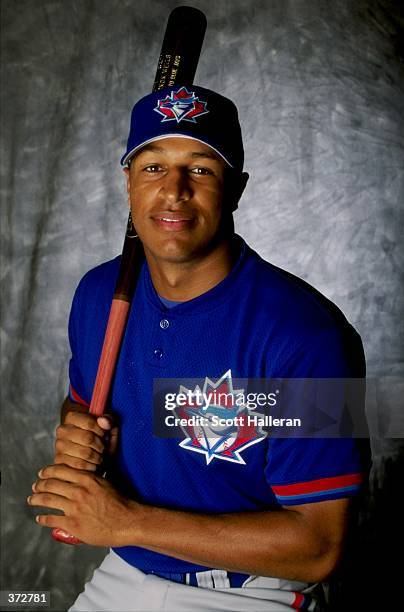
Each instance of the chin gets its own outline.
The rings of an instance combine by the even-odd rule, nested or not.
[[[189,236],[185,239],[185,235],[181,240],[180,237],[175,238],[171,237],[167,239],[154,242],[149,248],[145,244],[145,248],[156,261],[181,264],[193,261],[201,257],[206,257],[208,253],[217,248],[218,244],[217,237],[213,236],[208,237],[191,240]]]
[[[190,246],[192,245],[181,244],[177,241],[169,241],[161,244],[153,244],[151,248],[145,245],[145,251],[149,253],[153,258],[153,260],[170,263],[183,263],[188,261],[193,258],[193,256],[195,249]]]
[[[158,259],[165,262],[170,263],[185,263],[192,260],[197,256],[195,252],[190,249],[184,250],[186,249],[166,249],[168,250],[163,250],[158,253]]]

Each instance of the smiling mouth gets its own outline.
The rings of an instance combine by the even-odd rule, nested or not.
[[[189,219],[174,219],[163,217],[159,217],[161,218],[157,218],[161,221],[164,221],[172,223],[176,223],[184,221],[189,221]]]
[[[166,216],[156,216],[152,218],[156,226],[162,229],[170,231],[178,231],[191,228],[190,227],[193,222],[193,219],[191,218],[176,217],[174,218]]]

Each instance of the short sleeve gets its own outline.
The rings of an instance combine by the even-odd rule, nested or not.
[[[358,439],[346,437],[313,438],[269,438],[265,474],[266,479],[280,505],[296,505],[355,496],[360,492],[367,479],[370,466],[370,447],[368,439]],[[307,338],[301,344],[300,351],[296,351],[297,362],[292,371],[292,377],[317,379],[328,378],[336,379],[363,378],[365,374],[365,363],[362,345],[359,335],[348,324],[340,330],[337,326]],[[344,395],[334,397],[332,405],[337,415],[343,413],[343,406],[337,404],[344,401]],[[364,410],[364,397],[358,404],[358,411]]]
[[[304,438],[298,439],[286,439],[270,439],[268,447],[268,459],[265,471],[265,476],[277,500],[280,505],[296,505],[354,496],[358,494],[365,479],[369,466],[368,440],[360,440],[339,438],[319,439]]]

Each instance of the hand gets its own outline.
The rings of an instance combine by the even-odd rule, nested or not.
[[[104,479],[86,470],[80,470],[64,465],[52,465],[40,470],[38,480],[32,485],[33,495],[27,498],[28,505],[45,507],[63,511],[64,516],[51,514],[38,515],[35,520],[42,526],[53,528],[58,527],[77,537],[84,543],[97,546],[115,546],[134,545],[136,537],[136,526],[139,522],[142,512],[142,506],[136,502],[125,498],[118,493],[111,484]]]
[[[110,414],[99,417],[86,413],[69,411],[66,416],[63,424],[56,429],[55,456],[54,463],[66,465],[77,469],[86,470],[94,472],[102,462],[104,450],[109,454],[113,454],[116,450],[118,439],[118,428],[114,426]],[[105,432],[109,432],[108,441],[106,441]]]

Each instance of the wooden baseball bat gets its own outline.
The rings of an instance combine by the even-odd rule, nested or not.
[[[101,354],[89,410],[91,414],[100,416],[104,413],[111,389],[116,364],[126,325],[132,299],[144,258],[143,246],[132,224],[130,213],[121,259],[118,277],[111,306]],[[199,10],[188,6],[182,6],[174,9],[169,16],[163,41],[152,92],[177,84],[187,86],[192,85],[197,67],[207,23],[205,15]],[[80,544],[80,540],[61,529],[52,529],[52,537],[56,540],[69,544]]]

